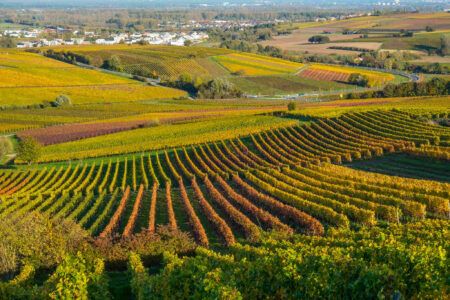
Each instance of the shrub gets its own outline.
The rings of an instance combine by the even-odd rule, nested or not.
[[[290,102],[290,104],[289,102],[287,106],[288,110],[288,111],[292,111],[296,110],[296,103],[294,102]]]
[[[353,84],[364,87],[368,87],[369,85],[369,80],[368,76],[357,73],[352,73],[349,77],[348,82],[351,84]]]
[[[0,273],[9,273],[17,269],[20,263],[29,263],[37,267],[50,267],[61,262],[67,254],[76,253],[79,249],[87,247],[87,234],[76,224],[70,221],[64,220],[65,221],[57,220],[51,221],[46,217],[37,213],[33,213],[21,219],[5,218],[0,220]]]
[[[51,101],[51,105],[54,107],[67,106],[72,104],[70,97],[69,97],[65,95],[59,95],[52,103]]]
[[[122,64],[120,58],[117,56],[112,56],[111,58],[104,61],[101,67],[105,69],[111,70],[113,71],[122,72],[123,70]]]
[[[38,160],[40,156],[41,152],[41,144],[35,139],[31,137],[25,137],[20,140],[19,145],[17,151],[17,159],[21,161],[25,162],[29,164]]]
[[[233,84],[228,81],[224,79],[215,79],[201,85],[198,90],[198,95],[200,98],[213,99],[238,98],[242,96],[242,91],[236,88]]]
[[[330,42],[330,41],[329,37],[321,35],[317,35],[310,37],[308,40],[308,42],[313,43],[317,43],[321,44]]]
[[[79,251],[76,256],[67,256],[52,275],[46,283],[45,289],[49,291],[50,298],[55,299],[110,299],[110,295],[108,289],[108,282],[104,272],[104,264],[102,260],[97,258],[92,259],[86,258]]]
[[[2,136],[0,136],[0,161],[8,154],[10,154],[13,150],[13,146],[11,141],[8,137]]]

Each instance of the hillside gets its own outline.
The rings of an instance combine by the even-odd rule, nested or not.
[[[262,42],[262,45],[271,45],[279,47],[285,50],[307,52],[313,54],[332,54],[353,55],[361,53],[361,49],[372,51],[383,49],[395,51],[400,50],[406,50],[413,51],[417,54],[426,56],[430,50],[435,55],[440,46],[440,37],[448,34],[450,29],[450,14],[445,12],[438,13],[423,13],[393,14],[359,17],[342,20],[289,24],[281,24],[279,28],[292,30],[292,34],[276,36],[271,40]],[[307,41],[313,35],[326,35],[331,41],[323,44],[312,44]],[[439,57],[433,56],[435,60],[431,57],[427,58],[429,62],[437,61]],[[413,36],[403,35],[408,31],[412,32]]]
[[[353,53],[365,52],[359,56],[341,56],[337,65],[337,56],[273,51],[273,48],[253,50],[274,56],[197,46],[127,45],[95,45],[37,48],[27,51],[0,48],[0,299],[284,299],[443,299],[449,299],[450,197],[450,84],[445,74],[395,72],[394,64],[405,63],[399,44],[417,47],[409,38],[425,43],[432,34],[428,47],[434,47],[438,34],[445,31],[446,15],[437,13],[433,32],[415,32],[412,37],[391,38],[390,26],[396,33],[399,25],[412,30],[426,24],[431,15],[407,14],[399,21],[391,16],[356,18],[340,22],[287,24],[300,30],[285,38],[297,48],[296,37],[328,28],[338,31],[328,34],[342,45],[354,43],[356,36],[339,33],[347,26],[372,29],[367,39],[381,38],[373,48],[393,47],[400,60],[387,56],[387,52],[366,52],[360,49],[341,50]],[[107,26],[132,26],[118,18],[124,10],[113,12]],[[353,66],[364,58],[392,63],[388,65]],[[228,31],[232,39],[237,30],[251,38],[254,29],[245,25]],[[261,24],[259,34],[273,32],[272,24]],[[184,15],[179,11],[161,13],[160,24],[166,24],[167,14]],[[147,11],[129,11],[135,18],[148,18]],[[227,30],[231,28],[227,23],[212,20]]]
[[[22,106],[43,104],[45,102],[54,101],[58,95],[68,95],[74,104],[99,103],[126,102],[144,100],[177,98],[186,96],[185,92],[169,88],[149,86],[136,81],[92,70],[83,69],[79,67],[47,58],[37,54],[20,51],[12,51],[0,50],[0,93],[0,106]]]
[[[313,66],[272,57],[249,53],[244,53],[218,48],[190,47],[164,46],[115,45],[107,47],[93,46],[71,47],[60,47],[51,49],[57,53],[76,53],[88,59],[91,65],[98,67],[102,66],[104,61],[115,57],[119,59],[121,68],[125,72],[146,77],[156,77],[165,80],[173,81],[183,74],[188,74],[193,78],[198,78],[201,82],[215,78],[224,78],[232,82],[246,94],[271,96],[320,91],[325,90],[333,91],[337,93],[341,90],[359,89],[348,83],[346,75],[338,80],[334,78],[303,76],[303,71],[309,69],[313,70],[319,68],[319,65]],[[367,75],[373,85],[381,85],[393,80],[393,76],[389,73],[373,72],[352,67],[337,67],[334,72],[346,74],[357,73]],[[321,68],[330,68],[325,65]]]

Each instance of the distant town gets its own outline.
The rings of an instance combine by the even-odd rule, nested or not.
[[[17,28],[0,31],[0,37],[8,37],[16,40],[16,48],[32,48],[49,46],[70,45],[81,45],[94,44],[103,45],[126,44],[138,44],[169,45],[182,46],[201,43],[209,39],[208,30],[214,29],[247,28],[265,24],[277,24],[286,22],[286,20],[276,19],[270,22],[251,20],[238,21],[234,20],[216,20],[200,21],[192,20],[184,23],[170,22],[164,24],[158,24],[161,29],[166,31],[154,31],[146,30],[139,32],[132,32],[110,33],[78,30],[55,26],[51,26],[40,28],[29,27],[20,29]],[[371,13],[362,13],[358,14],[353,14],[315,18],[314,22],[323,22],[339,20],[371,15]]]
[[[68,33],[66,29],[62,28],[46,28],[44,29],[32,29],[6,30],[0,33],[0,37],[2,36],[21,39],[17,44],[17,48],[29,48],[49,46],[68,45],[78,45],[95,44],[102,45],[125,44],[136,44],[141,43],[159,45],[172,45],[181,46],[198,43],[208,39],[208,34],[201,32],[142,32],[110,34],[107,38],[93,32],[87,31],[83,32],[77,31],[69,32],[75,37],[65,38],[56,38],[52,39],[46,38],[40,38],[41,36],[54,34],[61,35]]]

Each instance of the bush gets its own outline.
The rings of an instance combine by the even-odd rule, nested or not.
[[[299,235],[295,236],[292,241],[278,241],[274,235],[257,247],[235,244],[224,254],[198,247],[195,257],[180,258],[174,255],[165,254],[165,267],[158,275],[154,276],[146,287],[155,298],[162,299],[170,298],[183,299],[191,297],[201,299],[345,299],[446,299],[448,272],[447,255],[448,239],[444,238],[449,221],[427,221],[406,225],[391,225],[387,227],[362,228],[357,232],[350,230],[330,230],[325,238],[310,237]],[[436,236],[427,233],[433,232]]]
[[[199,98],[212,99],[238,98],[242,96],[242,91],[236,88],[233,84],[228,81],[224,79],[215,79],[201,85],[198,89],[198,94]]]
[[[20,140],[19,145],[17,151],[17,160],[25,162],[29,164],[38,160],[40,156],[41,152],[41,144],[35,139],[31,137],[25,137]]]
[[[13,151],[13,145],[11,141],[8,137],[2,136],[0,136],[0,161],[8,154],[12,153]]]
[[[288,111],[292,111],[296,110],[296,103],[294,102],[290,102],[290,104],[289,102],[287,106],[288,110]]]
[[[59,95],[51,104],[53,107],[68,106],[72,104],[70,97],[69,97],[65,95]]]
[[[368,76],[357,73],[352,73],[349,77],[348,82],[351,84],[357,85],[363,87],[368,87],[369,85],[369,80]]]
[[[79,251],[76,256],[66,256],[63,261],[49,279],[44,287],[48,292],[51,299],[111,299],[108,288],[108,282],[104,272],[104,262],[100,259],[86,259]]]
[[[122,64],[120,58],[117,56],[112,56],[111,58],[104,61],[101,67],[102,68],[118,72],[122,72],[123,70]]]
[[[170,251],[180,253],[188,253],[194,251],[196,245],[192,238],[187,234],[180,231],[175,231],[171,230],[166,226],[158,226],[156,234],[151,234],[147,232],[143,232],[126,238],[114,239],[99,239],[95,241],[96,250],[99,254],[102,257],[112,265],[116,265],[123,268],[128,260],[129,252],[132,251],[153,262],[159,261],[161,254],[166,251]]]
[[[20,219],[10,218],[0,219],[0,273],[10,273],[18,269],[19,264],[30,264],[39,267],[44,267],[48,268],[61,262],[65,256],[87,246],[87,235],[79,226],[72,222],[59,220],[51,221],[47,217],[37,213],[33,213]]]
[[[308,42],[313,43],[317,43],[321,44],[330,42],[330,41],[329,37],[321,35],[317,35],[310,37],[308,40]]]

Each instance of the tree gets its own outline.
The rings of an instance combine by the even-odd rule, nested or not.
[[[369,78],[365,75],[364,75],[357,73],[352,73],[349,77],[348,82],[351,84],[353,84],[364,87],[368,87],[369,85]]]
[[[69,97],[65,95],[60,95],[51,103],[53,107],[67,106],[72,104],[70,97]]]
[[[317,43],[321,44],[330,42],[330,41],[329,37],[320,35],[316,35],[311,37],[307,40],[311,43]]]
[[[17,152],[17,159],[21,161],[27,162],[29,164],[36,161],[40,156],[41,152],[41,145],[38,141],[31,137],[23,137],[19,143],[19,144]]]
[[[290,102],[290,104],[289,102],[287,106],[288,110],[288,111],[292,111],[296,110],[296,103],[294,102]]]
[[[2,136],[0,138],[0,160],[2,160],[5,156],[13,151],[13,146],[11,141],[8,137]]]
[[[431,26],[427,25],[425,29],[426,32],[433,32],[434,30]]]
[[[242,96],[242,91],[236,88],[233,84],[226,80],[222,79],[215,79],[201,85],[198,90],[198,94],[199,98],[212,99],[238,98]]]
[[[440,54],[444,56],[446,55],[450,55],[450,36],[448,35],[442,35],[440,39],[440,44],[441,42],[440,49]]]
[[[15,41],[15,40],[10,37],[2,37],[4,38],[0,38],[0,48],[15,48],[17,45]]]
[[[120,58],[117,56],[112,56],[111,58],[104,61],[101,67],[105,69],[106,69],[114,71],[121,72],[123,71],[123,67],[122,67]]]

